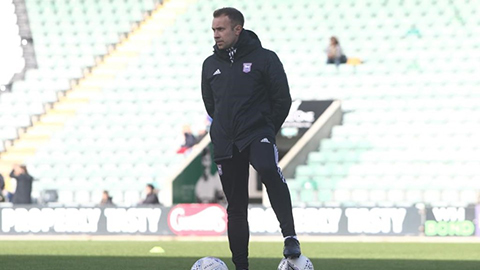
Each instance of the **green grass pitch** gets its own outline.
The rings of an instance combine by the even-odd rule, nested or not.
[[[45,270],[98,270],[142,269],[189,270],[191,266],[198,258],[206,256],[214,256],[223,259],[231,270],[234,268],[230,260],[230,255],[227,242],[208,242],[160,241],[154,242],[113,241],[0,241],[0,269]],[[469,270],[480,270],[480,243],[459,244],[455,243],[352,243],[304,242],[302,247],[303,253],[312,260],[316,270],[416,270],[450,270],[454,269]],[[275,270],[281,258],[282,248],[282,242],[250,242],[250,270]],[[159,246],[166,252],[162,253],[149,253],[154,246]]]

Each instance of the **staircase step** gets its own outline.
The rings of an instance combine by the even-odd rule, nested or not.
[[[83,88],[84,87],[101,88],[109,84],[111,84],[111,79],[106,79],[106,76],[102,76],[105,78],[102,78],[98,76],[98,78],[90,78],[87,80],[82,81],[80,84]]]
[[[39,131],[36,131],[34,132],[25,133],[25,134],[19,136],[19,139],[24,140],[22,139],[39,140],[49,140],[51,136],[50,134],[45,134]]]
[[[15,147],[10,148],[8,153],[7,156],[10,155],[18,155],[23,156],[21,155],[26,155],[30,156],[35,154],[37,150],[35,149],[37,148],[28,147],[30,148],[22,148],[16,147],[16,145],[13,146]]]
[[[115,76],[121,68],[120,68],[117,66],[102,64],[102,66],[97,68],[93,69],[91,73],[92,76],[101,75],[105,75],[115,77]]]
[[[67,106],[66,108],[61,108],[63,104],[60,103],[60,102],[53,104],[52,108],[48,109],[47,112],[48,114],[57,115],[74,115],[76,112],[76,110]]]
[[[67,121],[74,116],[75,116],[75,110],[69,110],[71,111],[64,110],[60,111],[50,112],[40,118],[40,122],[48,124],[59,124],[63,123]],[[63,127],[59,127],[57,130],[62,128]],[[45,127],[48,128],[50,127]]]
[[[81,108],[88,104],[89,100],[85,98],[80,98],[82,99],[72,100],[66,99],[63,101],[59,102],[54,105],[54,110],[58,110],[60,112],[65,112],[65,114],[75,114],[76,111]]]
[[[20,139],[26,138],[35,139],[45,139],[46,136],[47,140],[51,135],[53,133],[62,129],[63,129],[63,125],[59,125],[62,123],[49,123],[43,122],[43,118],[42,121],[35,125],[35,126],[28,128],[26,133],[21,135]]]
[[[122,69],[126,68],[124,67],[130,63],[133,57],[134,58],[136,56],[131,56],[123,55],[116,53],[116,54],[111,56],[111,57],[106,58],[104,61],[105,64],[124,65],[126,65],[121,67],[123,68]]]
[[[78,83],[80,84],[76,86],[71,90],[71,92],[75,91],[84,92],[99,92],[101,89],[98,87],[86,86],[82,85],[83,79],[82,82]]]
[[[4,154],[2,154],[1,159],[1,163],[6,162],[12,165],[15,164],[20,164],[27,158],[33,155],[35,153],[12,153],[8,152]]]
[[[89,99],[85,98],[73,98],[68,96],[70,95],[67,95],[73,91],[70,91],[66,93],[66,95],[59,98],[59,104],[60,102],[63,103],[88,103],[89,101]]]
[[[44,143],[48,141],[50,141],[49,140],[45,138],[35,139],[25,139],[27,138],[20,140],[19,139],[15,140],[14,145],[17,148],[35,148]]]
[[[102,94],[101,93],[100,91],[94,91],[86,90],[88,91],[81,90],[77,90],[75,91],[71,91],[66,94],[66,97],[71,98],[80,99],[84,99],[89,100],[98,96]]]

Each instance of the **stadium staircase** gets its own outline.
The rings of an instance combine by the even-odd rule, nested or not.
[[[10,187],[8,176],[14,163],[28,163],[29,158],[34,157],[41,147],[49,143],[54,135],[63,130],[70,120],[95,97],[99,95],[104,86],[113,84],[116,74],[126,69],[128,65],[151,41],[154,36],[160,34],[173,23],[176,15],[184,9],[186,1],[166,1],[155,8],[154,1],[143,1],[143,5],[132,1],[125,3],[123,15],[129,15],[127,24],[120,24],[116,28],[113,19],[111,25],[101,24],[95,27],[104,28],[105,33],[115,30],[120,39],[117,44],[97,46],[94,34],[87,37],[95,48],[85,48],[98,51],[89,53],[97,56],[91,67],[83,66],[83,74],[78,73],[78,80],[73,80],[69,90],[52,93],[51,103],[35,103],[39,108],[44,104],[44,112],[40,109],[36,112],[31,110],[29,115],[24,113],[24,123],[19,123],[16,119],[12,119],[13,124],[21,124],[16,137],[15,126],[8,130],[3,130],[2,134],[11,133],[2,144],[5,148],[0,157],[0,173],[7,178],[7,191]],[[80,8],[81,12],[67,1],[60,1],[56,3],[36,1],[26,1],[30,11],[39,12],[31,14],[31,22],[36,23],[41,23],[46,27],[53,21],[47,16],[68,16],[60,12],[70,12],[76,15],[71,20],[72,24],[77,24],[77,32],[70,33],[65,27],[64,32],[57,28],[49,29],[38,27],[32,27],[37,35],[41,30],[48,34],[56,29],[63,35],[72,34],[73,41],[63,39],[64,46],[59,46],[67,53],[56,55],[53,47],[57,42],[39,42],[44,48],[47,59],[42,59],[40,54],[39,64],[47,66],[53,69],[45,69],[31,70],[27,75],[27,80],[14,85],[13,93],[2,95],[3,103],[11,102],[12,109],[20,104],[14,102],[15,94],[25,90],[25,95],[16,95],[22,98],[27,94],[34,93],[38,83],[49,82],[46,76],[50,76],[54,79],[61,80],[55,77],[61,70],[51,63],[53,57],[64,56],[69,57],[72,52],[68,52],[67,42],[77,43],[78,47],[83,46],[80,34],[91,33],[88,29],[80,29],[83,22],[80,18],[86,14],[94,16],[104,15],[114,19],[123,3],[111,3],[107,4],[100,1],[89,1],[99,9],[94,10],[86,3]],[[74,66],[76,61],[85,56],[83,51],[72,63]],[[133,24],[132,32],[122,35],[118,35],[123,31],[129,31]],[[67,88],[66,79],[62,87]],[[110,41],[116,41],[113,34]],[[35,175],[35,165],[31,173]],[[51,85],[44,88],[50,89]],[[78,33],[78,37],[73,36]]]

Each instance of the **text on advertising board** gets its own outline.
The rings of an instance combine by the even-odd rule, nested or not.
[[[18,233],[28,233],[49,232],[52,228],[55,233],[68,233],[72,232],[87,233],[96,232],[98,228],[98,222],[102,211],[98,208],[32,208],[28,209],[24,208],[7,208],[2,210],[2,224],[1,228],[2,232],[7,233],[13,230]]]
[[[224,207],[216,204],[179,204],[171,209],[168,218],[168,224],[171,231],[177,235],[221,235],[227,230],[227,215]]]
[[[475,231],[475,226],[472,220],[466,220],[466,209],[462,207],[434,207],[431,209],[431,213],[427,213],[427,217],[432,216],[432,214],[434,219],[429,219],[425,221],[425,236],[469,236],[474,235]]]

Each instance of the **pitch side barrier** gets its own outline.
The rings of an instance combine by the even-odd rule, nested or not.
[[[227,220],[225,206],[217,204],[179,204],[172,207],[133,207],[129,208],[115,207],[56,207],[34,206],[0,207],[0,235],[132,235],[183,236],[226,236]],[[293,211],[297,233],[301,235],[342,236],[356,235],[375,236],[411,236],[444,237],[454,236],[474,237],[480,230],[475,222],[480,216],[480,207],[469,207],[341,207],[295,207]],[[249,222],[252,235],[280,235],[278,223],[272,209],[261,205],[250,205],[249,210]]]

